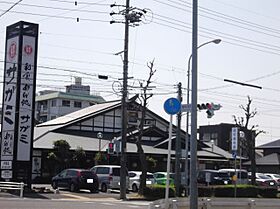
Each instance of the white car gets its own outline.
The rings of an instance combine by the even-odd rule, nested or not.
[[[95,173],[98,177],[99,183],[99,187],[102,192],[107,192],[108,189],[110,191],[116,189],[120,189],[120,171],[121,167],[117,165],[99,165],[92,167],[90,170],[94,171]],[[129,179],[128,174],[127,172],[126,181],[126,187],[128,190],[129,184]]]
[[[139,188],[140,184],[140,177],[142,173],[141,171],[130,171],[128,172],[129,178],[129,189],[133,191],[133,192],[137,192]],[[154,177],[152,173],[147,172],[146,185],[149,185],[154,184]]]
[[[265,175],[271,178],[276,182],[279,189],[280,189],[280,175],[279,174],[265,173]]]

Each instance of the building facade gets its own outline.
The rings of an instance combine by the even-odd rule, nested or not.
[[[75,84],[73,84],[66,86],[66,92],[49,91],[49,90],[39,92],[36,96],[35,108],[36,112],[36,117],[37,123],[45,122],[70,113],[81,109],[89,106],[101,103],[106,101],[99,95],[90,95],[90,86],[86,85],[82,85],[81,78],[77,77],[75,80]]]

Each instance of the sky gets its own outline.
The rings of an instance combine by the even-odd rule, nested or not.
[[[213,103],[223,105],[209,120],[205,112],[198,112],[198,125],[211,125],[223,123],[234,123],[232,115],[239,117],[244,116],[244,111],[240,110],[240,105],[247,105],[248,95],[252,100],[251,110],[257,109],[257,114],[250,122],[249,127],[256,125],[267,133],[258,136],[255,144],[259,145],[280,139],[280,112],[280,91],[279,87],[280,69],[280,23],[279,12],[280,2],[276,0],[265,1],[261,0],[200,0],[198,12],[198,45],[217,39],[222,39],[220,44],[209,43],[198,50],[198,103]],[[74,77],[82,77],[83,85],[90,85],[92,94],[98,94],[108,101],[121,98],[120,88],[123,70],[122,56],[121,52],[124,48],[124,30],[123,17],[119,15],[110,15],[111,11],[117,13],[124,8],[120,6],[111,7],[112,4],[125,5],[125,0],[96,0],[78,1],[64,0],[6,0],[0,2],[0,79],[3,80],[5,41],[6,27],[19,21],[25,21],[39,24],[38,66],[37,73],[37,92],[50,89],[64,91],[66,86],[74,82]],[[165,118],[169,119],[163,108],[164,101],[171,97],[177,97],[177,84],[181,81],[183,89],[183,104],[186,104],[188,60],[192,52],[192,0],[130,0],[130,6],[147,11],[140,24],[129,28],[129,64],[128,68],[129,84],[129,98],[139,92],[139,84],[148,78],[149,70],[147,64],[153,61],[156,72],[152,79],[152,90],[153,96],[149,101],[149,109]],[[263,87],[261,89],[253,88],[224,82],[224,78]],[[97,79],[99,74],[108,76],[108,80]],[[184,113],[182,120],[182,127],[186,127],[186,118]],[[110,24],[111,19],[119,23]],[[0,93],[2,93],[2,85],[0,85]]]

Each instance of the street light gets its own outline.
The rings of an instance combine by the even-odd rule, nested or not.
[[[186,181],[186,193],[188,196],[188,153],[189,135],[189,112],[187,112],[186,117],[186,135],[185,139],[186,153],[185,165]],[[192,56],[192,53],[189,57],[188,62],[187,81],[187,103],[189,106],[190,102],[190,68],[190,64]],[[221,39],[215,39],[210,41],[209,41],[202,44],[197,47],[197,49],[201,48],[201,47],[211,43],[218,44],[221,42]]]

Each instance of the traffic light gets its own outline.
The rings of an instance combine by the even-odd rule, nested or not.
[[[111,141],[108,145],[108,154],[114,154],[114,143],[112,142]]]
[[[210,108],[206,110],[207,116],[207,118],[211,118],[214,114],[214,110],[211,108],[213,107]]]
[[[197,107],[199,110],[203,110],[205,109],[207,114],[207,118],[211,118],[214,114],[215,109],[216,110],[219,110],[222,106],[220,104],[208,103],[201,103],[203,104],[198,104]]]
[[[209,109],[211,109],[211,104],[209,103],[204,103],[206,104],[203,103],[201,104],[197,104],[197,108],[200,110]]]

